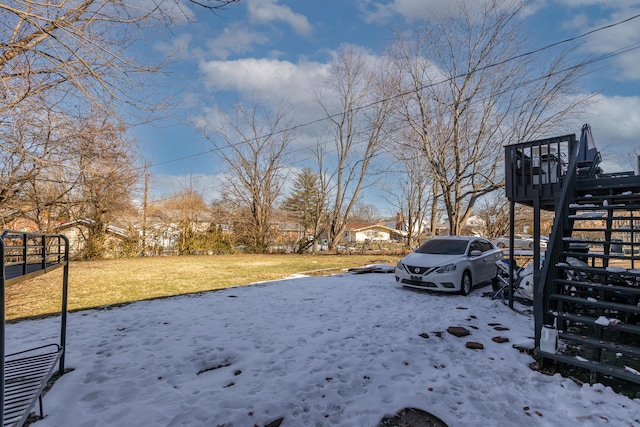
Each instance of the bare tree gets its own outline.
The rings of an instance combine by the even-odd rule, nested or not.
[[[29,184],[33,184],[46,168],[59,160],[59,152],[58,117],[52,112],[47,110],[43,111],[37,108],[41,100],[34,98],[35,103],[29,102],[24,102],[21,108],[13,109],[5,114],[5,124],[0,126],[0,167],[2,173],[0,177],[0,203],[4,222],[11,221],[14,217],[31,208],[24,201],[25,193]]]
[[[206,250],[206,234],[210,224],[204,220],[209,220],[208,208],[206,203],[201,195],[191,185],[190,187],[174,195],[164,203],[162,207],[169,218],[169,222],[176,224],[178,233],[177,249],[179,255],[192,255]]]
[[[73,134],[67,136],[66,141],[69,145],[65,163],[57,166],[65,169],[66,183],[70,188],[57,204],[65,208],[65,219],[70,220],[82,219],[88,221],[87,233],[84,237],[87,250],[86,257],[90,259],[102,258],[105,254],[107,229],[115,219],[132,210],[131,199],[131,190],[137,184],[144,169],[135,167],[137,158],[132,141],[126,137],[126,126],[109,115],[101,112],[95,112],[85,117],[79,117],[75,122],[67,122],[65,128],[70,129],[73,125]]]
[[[487,237],[490,238],[498,237],[508,235],[510,223],[509,204],[508,200],[502,194],[494,193],[482,199],[479,204],[477,214],[487,225],[486,230]]]
[[[3,174],[0,183],[0,204],[5,218],[15,212],[28,181],[34,190],[35,179],[40,180],[37,191],[42,194],[44,180],[51,176],[40,176],[53,161],[52,156],[57,153],[56,161],[60,161],[65,148],[55,136],[60,123],[78,116],[78,112],[93,109],[115,116],[114,102],[126,107],[128,116],[139,109],[154,110],[163,100],[149,92],[155,86],[149,84],[149,76],[160,69],[161,61],[155,64],[145,63],[136,44],[143,43],[147,27],[158,24],[169,25],[176,20],[184,20],[190,15],[184,8],[190,3],[216,12],[237,0],[195,0],[185,3],[180,0],[161,0],[150,2],[112,0],[0,1],[0,158],[3,164]]]
[[[178,0],[162,0],[151,2],[112,0],[61,0],[54,2],[27,1],[0,1],[0,86],[4,95],[0,100],[0,114],[14,107],[30,96],[56,91],[58,97],[70,93],[70,88],[99,105],[110,99],[118,99],[140,106],[143,102],[132,89],[144,82],[143,77],[158,67],[138,62],[127,50],[142,37],[136,32],[153,23],[170,24],[176,19],[184,19],[188,16]],[[191,3],[213,10],[218,10],[237,0],[192,0]]]
[[[489,0],[484,2],[480,13],[461,6],[458,15],[423,22],[417,29],[399,33],[391,52],[399,71],[404,77],[402,117],[414,135],[408,140],[420,147],[447,214],[451,234],[459,234],[479,198],[502,187],[502,144],[521,142],[540,134],[564,120],[578,107],[579,100],[567,98],[580,76],[580,67],[566,67],[567,57],[563,54],[551,57],[531,56],[510,60],[520,53],[524,38],[519,29],[518,17],[523,3]]]
[[[403,166],[402,178],[399,183],[399,187],[394,193],[396,198],[392,202],[398,210],[399,221],[402,225],[402,231],[406,232],[405,247],[411,248],[418,244],[420,236],[426,231],[426,221],[429,210],[433,183],[425,163],[425,158],[415,149],[406,150],[406,146],[404,150],[396,150],[395,155]]]
[[[329,75],[325,81],[318,83],[316,98],[327,117],[332,133],[330,138],[335,145],[335,167],[330,174],[330,190],[327,233],[329,250],[334,250],[344,233],[351,214],[362,190],[368,186],[367,181],[370,177],[372,161],[380,152],[386,139],[385,128],[394,106],[390,90],[389,74],[386,63],[371,64],[363,54],[352,48],[347,48],[337,52],[330,65]]]
[[[636,149],[636,151],[634,152],[630,152],[626,154],[626,158],[627,162],[631,169],[631,170],[635,171],[637,175],[640,175],[640,149]]]
[[[237,102],[230,113],[220,112],[223,119],[221,123],[206,131],[205,135],[216,148],[216,152],[227,166],[227,179],[224,185],[228,201],[234,204],[239,211],[246,212],[244,224],[238,223],[235,233],[241,233],[241,228],[245,228],[244,238],[251,251],[266,252],[273,239],[272,221],[274,209],[282,194],[285,177],[285,165],[287,150],[294,137],[289,122],[290,108],[281,107],[276,111],[271,111],[255,99],[249,107]]]
[[[365,223],[372,223],[380,220],[380,212],[376,205],[367,203],[359,202],[354,205],[351,216],[352,220],[361,221]]]

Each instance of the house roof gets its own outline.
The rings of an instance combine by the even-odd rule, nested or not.
[[[95,221],[89,218],[82,218],[79,219],[59,224],[57,228],[60,230],[65,228],[69,228],[78,225],[84,225],[86,226],[91,224],[95,224]],[[130,233],[126,230],[112,225],[107,225],[106,230],[108,232],[118,235],[122,237],[130,237]]]
[[[382,229],[389,232],[394,233],[399,233],[399,230],[394,229],[387,226],[383,223],[373,223],[365,224],[357,223],[353,223],[347,225],[346,229],[349,231],[358,232],[370,229]]]

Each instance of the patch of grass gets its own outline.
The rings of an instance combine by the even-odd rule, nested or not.
[[[210,291],[259,282],[281,279],[295,273],[326,274],[338,272],[344,269],[379,263],[395,264],[400,256],[370,255],[269,255],[242,254],[238,255],[154,257],[111,260],[70,262],[69,274],[68,310],[73,311],[176,295]],[[6,317],[8,321],[59,313],[61,305],[62,268],[51,273],[6,287]]]

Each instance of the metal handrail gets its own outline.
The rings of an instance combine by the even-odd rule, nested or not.
[[[64,359],[65,355],[68,293],[68,276],[69,242],[66,236],[58,234],[29,233],[11,230],[5,230],[0,237],[0,259],[2,263],[0,270],[0,315],[2,319],[0,343],[0,426],[4,426],[5,394],[5,327],[6,323],[5,288],[8,284],[15,283],[43,274],[55,268],[63,267],[60,342],[59,346],[60,354],[57,360],[60,375],[64,372]],[[7,274],[7,267],[14,267],[20,266],[9,278]]]
[[[545,323],[545,301],[548,301],[548,285],[553,282],[554,276],[557,272],[556,265],[559,261],[560,255],[563,249],[563,241],[562,230],[566,229],[560,221],[567,221],[569,207],[569,203],[577,177],[577,157],[579,146],[578,144],[574,144],[570,151],[568,168],[563,179],[563,183],[561,192],[556,202],[556,211],[543,265],[538,274],[534,270],[534,308],[535,330],[535,339],[536,347],[539,347],[542,327]]]
[[[5,257],[4,250],[4,240],[0,237],[0,259],[2,259],[2,264],[0,272],[0,316],[2,320],[1,330],[2,334],[0,338],[0,426],[4,426],[4,408],[5,386],[5,319],[6,315],[5,310],[5,272],[6,270],[4,261]]]

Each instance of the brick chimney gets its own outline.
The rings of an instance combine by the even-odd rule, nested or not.
[[[396,218],[396,222],[395,229],[397,230],[401,230],[401,232],[404,228],[404,225],[403,216],[401,213],[397,213]]]

